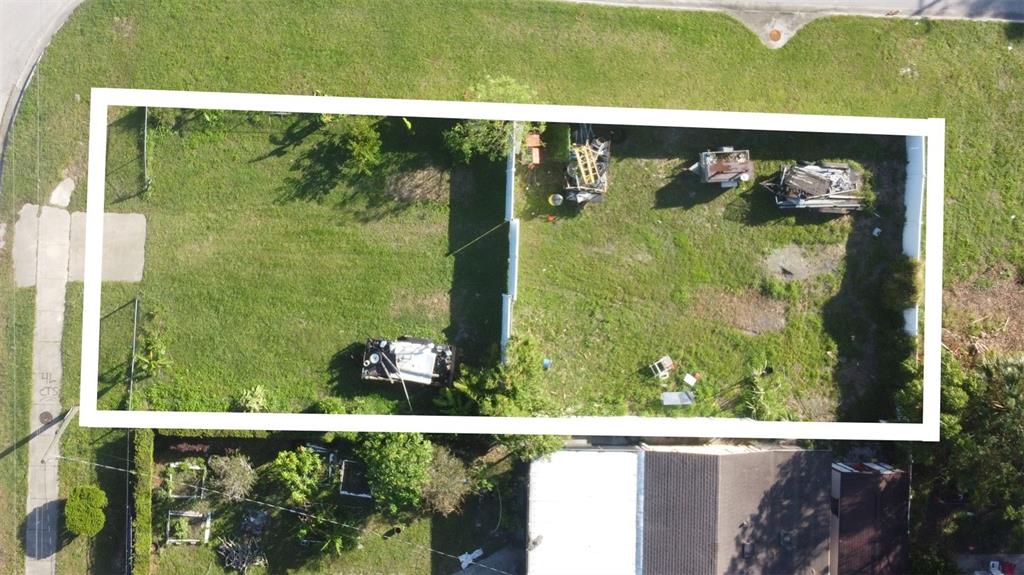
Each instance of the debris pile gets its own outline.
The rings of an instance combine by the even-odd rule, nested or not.
[[[722,147],[717,150],[702,152],[697,162],[688,169],[700,176],[703,183],[718,183],[724,188],[731,188],[736,186],[741,182],[746,182],[754,177],[754,164],[750,156],[749,150],[736,150],[732,147]]]
[[[864,209],[868,199],[862,188],[862,174],[848,165],[822,162],[814,164],[784,165],[775,178],[762,184],[774,193],[776,204],[781,208],[807,208],[829,213],[844,213]]]
[[[450,385],[455,376],[456,353],[452,346],[444,344],[437,344],[425,339],[403,336],[396,340],[378,339],[368,339],[364,351],[361,374],[363,379],[405,384],[410,383],[439,386]]]
[[[608,169],[610,158],[610,141],[595,137],[589,125],[581,125],[576,132],[576,137],[570,145],[570,157],[566,167],[564,194],[553,194],[549,200],[553,205],[559,205],[565,200],[582,206],[590,202],[601,203],[608,187]]]

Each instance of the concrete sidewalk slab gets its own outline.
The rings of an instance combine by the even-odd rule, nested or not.
[[[48,311],[37,308],[36,313],[35,333],[34,336],[36,341],[60,343],[63,335],[64,315],[63,311]]]
[[[49,203],[62,208],[66,208],[70,202],[71,197],[75,187],[75,181],[70,177],[64,179],[55,187],[50,196]]]
[[[12,257],[15,279],[16,287],[29,287],[36,284],[36,264],[38,229],[38,216],[39,206],[32,204],[26,204],[19,210],[14,229],[14,237],[12,241]]]
[[[104,215],[104,231],[102,277],[102,281],[139,282],[143,276],[147,224],[145,216],[141,214],[129,214],[108,213]],[[83,281],[85,221],[85,212],[74,212],[71,216],[69,275],[69,281]]]

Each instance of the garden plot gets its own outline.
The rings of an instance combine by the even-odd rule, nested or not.
[[[567,414],[713,415],[823,421],[856,418],[857,410],[912,352],[903,342],[902,315],[879,302],[878,290],[891,262],[901,258],[903,173],[906,157],[904,138],[677,129],[598,127],[613,138],[609,189],[603,202],[583,208],[550,206],[546,199],[563,185],[562,164],[545,164],[519,177],[517,190],[521,248],[514,335],[536,339],[551,364],[545,375],[549,391]],[[850,216],[780,211],[763,185],[785,162],[850,160],[865,168],[866,188],[875,196],[870,209]],[[725,145],[751,151],[757,175],[731,189],[704,183],[688,169],[700,152]],[[695,406],[662,407],[660,392],[688,389],[678,378],[699,373]],[[679,371],[665,381],[654,378],[647,366],[665,354],[674,359]]]
[[[144,213],[149,224],[144,275],[138,286],[105,284],[102,292],[105,313],[142,294],[137,357],[156,351],[137,372],[133,409],[216,411],[304,411],[326,396],[365,397],[368,413],[407,411],[401,391],[386,383],[366,383],[358,378],[362,347],[368,337],[416,336],[455,344],[463,358],[474,362],[496,355],[507,243],[502,234],[491,234],[458,254],[448,255],[502,221],[502,166],[486,164],[452,165],[439,141],[444,121],[380,118],[149,109],[148,188],[144,192],[143,178],[125,175],[139,171],[139,132],[144,116],[133,109],[114,108],[109,129],[107,211]],[[101,379],[121,394],[132,332],[106,318],[101,325]],[[356,166],[351,133],[369,126],[379,135],[377,160]],[[413,404],[430,405],[429,393],[414,394]]]

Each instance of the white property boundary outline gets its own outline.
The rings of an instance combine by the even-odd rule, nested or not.
[[[573,435],[939,441],[944,154],[945,119],[916,119],[597,107],[256,94],[95,88],[91,91],[80,401],[80,425],[91,427],[317,431],[356,431]],[[108,112],[110,106],[237,110],[242,111],[349,114],[460,119],[489,119],[675,127],[924,137],[926,146],[926,214],[923,358],[923,410],[921,423],[808,422],[770,422],[731,418],[604,416],[566,417],[498,417],[207,412],[128,411],[97,410],[102,257]]]

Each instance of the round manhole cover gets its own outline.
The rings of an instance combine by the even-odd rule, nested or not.
[[[781,40],[782,34],[781,30],[775,29],[771,29],[768,34],[769,38],[772,42],[777,42]]]
[[[48,424],[53,420],[53,416],[50,412],[44,411],[39,415],[39,419],[40,423],[44,424]]]

